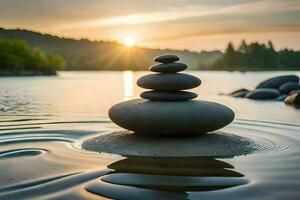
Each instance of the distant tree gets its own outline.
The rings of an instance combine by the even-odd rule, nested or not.
[[[236,51],[230,41],[223,56],[210,67],[211,69],[234,70],[263,70],[286,69],[299,69],[300,63],[300,52],[287,49],[282,50],[278,52],[275,50],[272,42],[268,41],[267,45],[255,42],[248,44],[243,39],[239,47]]]
[[[288,69],[293,69],[300,70],[300,51],[294,51],[286,48],[278,52],[278,60],[280,67],[282,67]]]
[[[268,66],[268,67],[273,69],[279,67],[278,58],[277,52],[275,50],[273,46],[273,43],[270,41],[268,41],[267,49],[265,57],[265,65]]]
[[[242,40],[242,41],[239,48],[238,49],[239,52],[243,53],[247,53],[248,51],[248,46],[245,40]]]

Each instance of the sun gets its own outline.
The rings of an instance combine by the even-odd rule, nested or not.
[[[127,36],[129,37],[124,38],[122,42],[125,46],[130,47],[134,46],[136,43],[135,37],[134,39],[132,36]]]

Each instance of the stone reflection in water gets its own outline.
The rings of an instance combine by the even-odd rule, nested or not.
[[[129,157],[111,164],[107,168],[115,170],[90,184],[85,188],[90,192],[102,196],[115,199],[151,199],[155,198],[164,199],[188,199],[188,192],[194,192],[211,191],[233,187],[241,185],[247,184],[248,182],[241,173],[234,171],[234,167],[228,163],[209,157],[146,157],[137,156],[133,157]]]

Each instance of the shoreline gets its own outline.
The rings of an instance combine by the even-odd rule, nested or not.
[[[18,71],[17,72],[13,71],[4,71],[0,70],[0,77],[19,77],[26,76],[24,77],[29,76],[57,76],[57,72],[55,71],[34,71],[30,70]]]

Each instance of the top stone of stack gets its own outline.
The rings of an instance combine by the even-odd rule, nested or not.
[[[158,56],[154,58],[155,63],[156,62],[158,62],[161,64],[157,64],[153,65],[149,68],[151,72],[169,73],[174,73],[182,71],[186,69],[187,69],[187,65],[183,63],[176,63],[179,59],[180,58],[175,55],[161,55],[163,56]]]
[[[153,59],[155,62],[167,64],[165,63],[171,63],[175,62],[179,60],[179,57],[175,55],[159,55],[161,56],[157,56]]]

